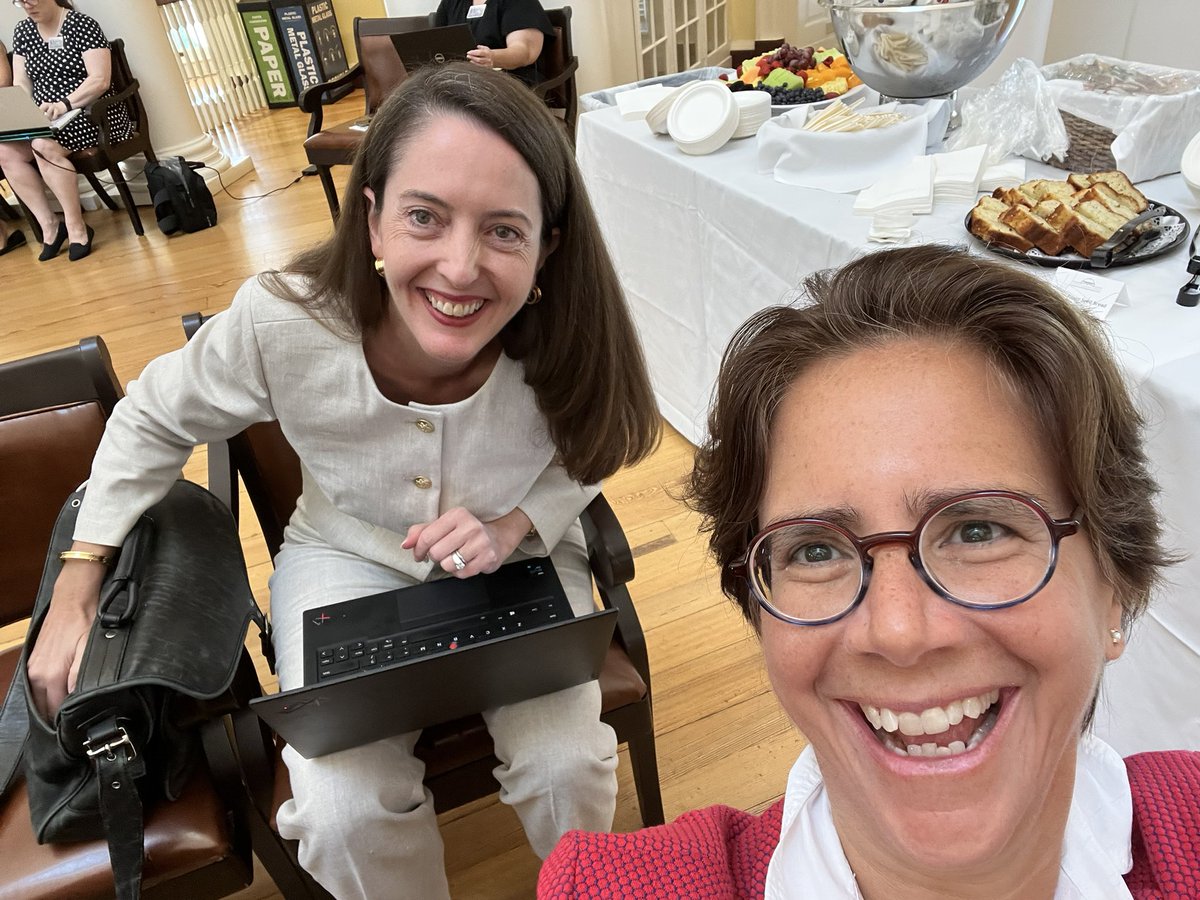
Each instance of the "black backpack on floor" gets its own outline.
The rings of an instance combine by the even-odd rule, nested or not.
[[[211,193],[197,170],[205,166],[201,163],[187,161],[177,155],[154,162],[149,160],[144,168],[148,187],[160,230],[169,235],[178,232],[192,233],[215,225],[217,221],[216,207]]]

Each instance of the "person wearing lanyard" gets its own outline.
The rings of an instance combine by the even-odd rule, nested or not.
[[[554,39],[553,27],[538,0],[441,0],[435,14],[435,27],[467,23],[479,47],[468,53],[468,59],[478,65],[505,70],[532,86],[542,79],[535,65],[546,39]]]

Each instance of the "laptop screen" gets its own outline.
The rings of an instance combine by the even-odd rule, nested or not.
[[[427,29],[419,31],[392,34],[391,39],[397,53],[406,69],[410,72],[423,65],[433,62],[444,62],[455,59],[466,59],[467,53],[478,45],[468,25],[461,24],[450,26]]]

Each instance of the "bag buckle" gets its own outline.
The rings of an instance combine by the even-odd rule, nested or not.
[[[104,753],[109,761],[115,760],[115,749],[124,745],[129,747],[129,760],[136,759],[138,754],[124,726],[117,726],[121,736],[114,740],[109,741],[97,748],[91,748],[92,739],[84,739],[83,744],[87,756],[91,759]]]

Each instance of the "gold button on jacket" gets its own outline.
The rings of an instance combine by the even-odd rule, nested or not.
[[[432,487],[432,480],[425,476],[418,476],[413,479],[413,484],[418,488],[424,490]]]

